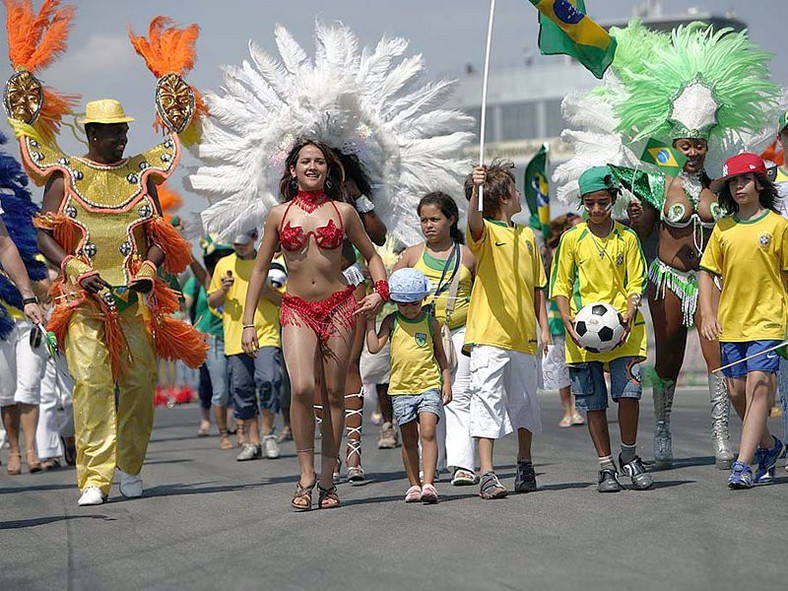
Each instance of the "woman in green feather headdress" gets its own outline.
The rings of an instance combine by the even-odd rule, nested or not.
[[[678,28],[668,35],[647,30],[635,20],[624,30],[612,30],[619,45],[612,72],[603,85],[575,102],[588,98],[596,113],[583,115],[584,106],[565,102],[564,109],[570,121],[584,125],[589,132],[565,132],[569,140],[576,142],[576,152],[583,152],[581,143],[598,142],[605,154],[617,179],[639,199],[633,199],[628,208],[631,225],[644,243],[656,230],[658,239],[657,256],[649,268],[648,300],[654,324],[656,345],[656,375],[652,379],[656,423],[654,445],[657,467],[670,467],[673,460],[670,417],[674,393],[685,352],[688,328],[701,322],[697,304],[699,261],[715,223],[725,214],[709,189],[710,179],[706,173],[707,159],[719,159],[735,151],[770,122],[779,94],[779,87],[769,80],[768,54],[758,51],[745,34],[726,29],[715,31],[700,22]],[[717,468],[728,469],[732,460],[728,431],[730,404],[725,379],[710,374],[708,383],[712,410],[712,440]],[[678,175],[669,175],[636,159],[647,139],[650,145],[671,146],[677,160],[687,159]],[[719,366],[719,344],[699,339],[708,372]],[[674,154],[665,148],[653,160],[674,159]],[[580,162],[568,163],[566,169],[581,169]]]

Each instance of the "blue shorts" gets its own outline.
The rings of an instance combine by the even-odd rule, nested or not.
[[[607,388],[604,372],[604,363],[597,361],[593,361],[568,365],[571,384],[571,392],[575,397],[575,406],[578,411],[591,411],[604,410],[608,408]],[[611,396],[614,401],[624,398],[640,400],[642,389],[639,357],[623,357],[608,362],[611,379]]]
[[[442,403],[441,392],[436,389],[431,389],[419,394],[399,394],[391,396],[394,417],[398,425],[402,425],[418,418],[419,413],[428,412],[435,414],[440,419],[442,412]]]
[[[721,350],[721,366],[735,362],[780,344],[781,340],[756,340],[744,342],[724,342],[720,344]],[[772,373],[777,373],[779,369],[780,357],[776,351],[772,351],[754,359],[743,362],[722,371],[727,378],[742,378],[752,371],[760,371]]]

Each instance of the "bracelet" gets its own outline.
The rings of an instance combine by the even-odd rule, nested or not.
[[[256,328],[254,324],[250,325],[245,325],[245,323],[242,327],[244,330],[249,328],[254,329]]]
[[[29,304],[38,304],[39,302],[38,298],[35,296],[31,297],[25,298],[23,300],[23,305],[25,306]]]
[[[355,201],[354,203],[356,211],[361,214],[368,213],[374,211],[375,207],[373,203],[367,196],[362,194]]]
[[[383,298],[384,302],[387,302],[389,299],[389,294],[390,294],[388,282],[385,280],[380,280],[375,282],[374,287],[374,291]]]

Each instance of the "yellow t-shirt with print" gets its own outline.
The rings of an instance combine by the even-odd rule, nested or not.
[[[450,267],[444,272],[445,266],[449,264],[448,260],[442,260],[430,255],[425,244],[421,255],[413,267],[423,273],[432,284],[433,292],[427,298],[426,303],[435,305],[435,317],[441,325],[446,322],[446,313],[457,256],[450,255],[451,260]],[[454,308],[450,317],[449,328],[454,330],[465,325],[467,321],[472,283],[472,272],[461,262],[462,252],[460,248],[459,254],[460,258],[459,275],[456,298],[454,302]],[[442,292],[436,296],[434,292],[439,286],[442,277],[443,279]]]
[[[221,278],[231,271],[234,279],[234,283],[227,292],[224,304],[219,309],[222,313],[225,351],[225,355],[235,355],[243,353],[241,342],[243,327],[243,307],[247,293],[250,276],[255,263],[255,259],[245,260],[239,258],[235,253],[219,260],[213,273],[208,294],[221,290]],[[254,318],[254,322],[260,347],[271,346],[280,347],[280,307],[266,298],[261,298],[258,303]]]
[[[434,354],[432,316],[422,309],[421,315],[411,321],[398,312],[394,312],[394,321],[390,341],[391,372],[388,391],[389,395],[419,395],[431,389],[441,389],[441,373]]]
[[[756,340],[784,340],[786,331],[786,302],[785,275],[788,270],[788,221],[774,212],[768,210],[756,219],[743,221],[734,216],[725,217],[716,224],[701,260],[701,268],[711,273],[722,277],[723,285],[719,303],[718,318],[722,328],[719,342],[744,342]]]
[[[476,274],[472,289],[465,341],[466,346],[487,345],[532,354],[537,353],[537,322],[534,307],[534,289],[546,287],[546,280],[543,266],[533,231],[525,226],[484,219],[483,232],[479,240],[474,240],[472,233],[468,228],[468,246],[477,259]]]
[[[569,300],[572,317],[588,303],[602,302],[610,304],[623,315],[627,309],[627,299],[634,294],[643,295],[647,285],[646,264],[638,236],[629,228],[615,221],[610,233],[603,238],[594,236],[584,221],[562,234],[553,262],[550,284],[550,299],[563,295]],[[566,339],[566,363],[576,363],[595,361],[605,362],[624,357],[637,357],[645,359],[647,351],[647,339],[644,319],[638,309],[627,342],[606,353],[593,353],[579,347],[569,338]]]

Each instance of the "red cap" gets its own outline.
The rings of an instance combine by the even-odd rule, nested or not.
[[[759,155],[751,153],[741,153],[726,160],[722,170],[722,176],[711,183],[710,188],[715,193],[719,192],[727,183],[732,178],[744,174],[751,173],[760,174],[765,176],[767,173],[764,161]]]

